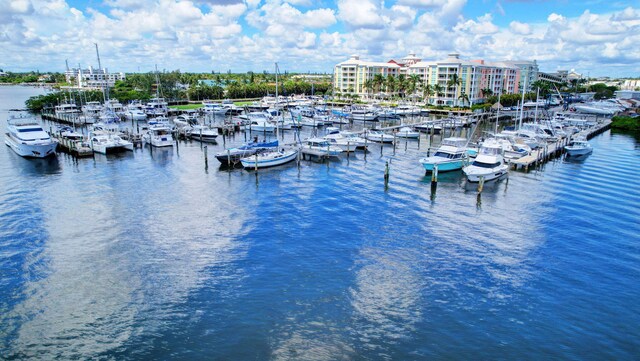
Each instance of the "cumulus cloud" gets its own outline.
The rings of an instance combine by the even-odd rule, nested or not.
[[[509,28],[513,33],[523,35],[527,35],[531,34],[532,30],[529,24],[523,23],[517,21],[513,21],[509,24]]]
[[[383,19],[380,15],[381,11],[379,5],[371,0],[338,0],[338,15],[340,19],[352,28],[383,28]]]
[[[338,0],[335,5],[307,0],[156,0],[145,2],[134,0],[101,0],[102,7],[72,7],[64,0],[0,0],[0,42],[4,56],[0,61],[3,68],[43,69],[60,70],[68,57],[70,63],[95,64],[94,42],[99,42],[102,59],[113,70],[150,69],[156,61],[162,67],[195,71],[215,69],[225,71],[230,68],[236,71],[270,69],[275,60],[284,68],[298,66],[308,69],[330,71],[332,65],[357,52],[365,59],[381,61],[401,57],[412,51],[426,60],[442,59],[450,52],[460,52],[463,58],[506,59],[537,59],[543,70],[551,68],[588,67],[595,69],[625,69],[630,74],[637,74],[640,69],[640,11],[635,5],[607,13],[584,11],[579,16],[569,16],[557,10],[536,24],[512,14],[506,25],[498,25],[491,14],[472,17],[465,16],[467,0]],[[503,1],[488,4],[486,11],[498,16],[501,12],[496,10]]]

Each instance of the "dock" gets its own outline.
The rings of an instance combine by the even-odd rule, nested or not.
[[[590,139],[595,136],[611,128],[611,120],[606,120],[586,129],[581,131],[571,136],[558,140],[554,142],[550,142],[543,147],[533,150],[529,155],[509,161],[510,166],[515,170],[522,170],[527,171],[534,166],[538,166],[551,159],[563,153],[565,146],[575,139],[582,138]]]

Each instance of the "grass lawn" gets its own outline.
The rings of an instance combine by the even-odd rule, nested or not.
[[[171,106],[170,108],[174,109],[183,110],[187,110],[198,109],[204,106],[201,104],[186,104],[188,105],[183,105]]]

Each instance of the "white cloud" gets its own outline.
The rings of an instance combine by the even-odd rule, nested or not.
[[[371,0],[338,0],[338,17],[348,25],[353,28],[381,28],[383,25],[383,18],[380,16],[381,10],[378,5]]]
[[[531,34],[531,28],[529,24],[523,23],[516,21],[512,21],[509,26],[509,28],[513,33],[523,35],[527,35]]]

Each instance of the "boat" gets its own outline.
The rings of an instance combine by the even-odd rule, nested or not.
[[[129,120],[142,121],[147,120],[147,115],[144,110],[143,106],[140,101],[133,101],[125,108],[124,113],[125,118]]]
[[[285,149],[256,153],[255,155],[243,158],[240,160],[243,167],[247,169],[258,169],[282,165],[295,160],[298,155],[298,149],[292,148],[290,149]]]
[[[205,100],[202,102],[203,106],[203,110],[205,114],[212,114],[215,116],[223,116],[227,114],[230,110],[231,109],[223,107],[220,103],[216,103],[210,100]]]
[[[150,125],[149,126],[148,131],[144,134],[142,138],[144,142],[152,146],[157,147],[162,147],[173,146],[174,140],[171,132],[171,128],[165,124],[161,123],[155,123]]]
[[[80,133],[76,132],[72,127],[68,126],[59,126],[57,130],[57,134],[61,137],[67,139],[72,139],[79,140],[77,139],[82,139],[85,137]]]
[[[467,139],[455,137],[451,137],[449,138],[444,138],[434,154],[425,158],[419,160],[427,172],[432,172],[437,167],[438,172],[443,172],[459,170],[468,162],[467,149]]]
[[[571,141],[568,145],[564,147],[565,150],[569,156],[577,156],[590,154],[593,150],[591,145],[584,139],[576,139]]]
[[[416,131],[415,131],[409,127],[401,127],[396,133],[395,131],[395,136],[397,137],[404,138],[415,139],[419,138],[420,133]]]
[[[501,144],[493,138],[489,138],[483,142],[474,161],[469,165],[462,168],[463,171],[466,176],[468,181],[472,182],[489,181],[502,177],[508,174],[508,166],[504,161]]]
[[[310,138],[306,140],[302,150],[304,154],[304,152],[313,153],[314,155],[327,156],[337,156],[344,152],[342,148],[336,145],[332,145],[330,141],[326,139],[322,138]]]
[[[108,154],[124,150],[133,151],[133,143],[123,139],[115,133],[96,126],[90,133],[89,140],[89,144],[91,148],[95,153]]]
[[[168,113],[168,103],[162,98],[157,97],[151,99],[146,105],[145,109],[145,113],[150,117],[162,116],[166,116]]]
[[[327,128],[327,133],[322,138],[330,142],[332,145],[340,147],[344,151],[348,151],[346,152],[354,151],[357,149],[361,149],[365,148],[365,139],[356,136],[351,134],[346,135],[337,128],[333,127]]]
[[[442,132],[442,126],[434,122],[426,122],[428,123],[418,124],[413,126],[416,131],[428,133],[439,134]]]
[[[245,129],[246,131],[257,132],[274,132],[276,127],[275,125],[269,122],[268,122],[266,118],[262,118],[262,119],[253,117],[255,118],[249,118],[251,119],[249,124],[245,125]]]
[[[372,130],[374,129],[365,132],[365,138],[371,141],[382,143],[393,143],[394,139],[394,135],[390,135],[378,130]]]
[[[198,124],[198,119],[194,115],[186,114],[187,113],[179,115],[177,117],[173,119],[174,124],[179,128],[188,127],[186,126],[194,125]]]
[[[218,135],[217,129],[213,129],[206,125],[195,124],[191,126],[188,132],[191,139],[198,140],[204,142],[214,142]]]
[[[19,117],[12,117],[7,120],[7,133],[5,133],[5,144],[15,151],[19,155],[23,157],[42,158],[55,155],[56,153],[57,142],[45,131],[35,117],[25,116]]]
[[[236,163],[242,159],[260,152],[274,149],[278,147],[278,141],[268,142],[258,142],[256,137],[253,142],[247,143],[238,147],[228,148],[224,151],[216,154],[216,158],[223,164],[232,165]]]
[[[358,121],[376,121],[377,117],[375,113],[371,111],[366,108],[354,108],[351,112],[349,117],[353,120]]]

